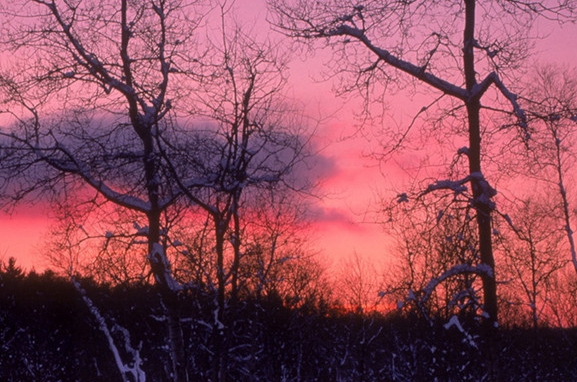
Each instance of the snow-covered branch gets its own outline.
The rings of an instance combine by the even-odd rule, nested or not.
[[[149,255],[149,259],[152,267],[156,278],[163,278],[163,280],[157,280],[159,284],[168,287],[171,291],[176,292],[182,289],[182,287],[173,277],[170,264],[164,249],[161,244],[157,243],[152,244],[153,249]]]
[[[498,193],[489,183],[481,172],[474,172],[469,175],[472,182],[472,186],[476,188],[476,195],[473,201],[474,205],[478,206],[481,205],[487,206],[492,212],[496,207],[495,202],[491,199]]]
[[[62,144],[57,144],[56,151],[63,153],[68,160],[65,161],[54,158],[44,153],[48,150],[35,149],[37,156],[49,165],[58,170],[80,176],[84,181],[108,200],[121,206],[134,210],[145,212],[150,210],[150,204],[141,199],[134,196],[117,192],[110,187],[104,182],[93,177],[89,169],[85,166]]]
[[[476,349],[478,349],[478,345],[476,343],[474,338],[461,324],[457,316],[452,316],[449,320],[444,326],[445,330],[451,329],[449,328],[454,327],[460,332],[464,335],[465,339],[464,339],[468,344]]]
[[[346,24],[342,24],[333,28],[327,29],[322,29],[317,33],[318,37],[346,36],[355,38],[363,44],[381,60],[397,69],[402,71],[444,93],[455,97],[462,100],[467,100],[467,90],[449,82],[426,71],[426,68],[414,64],[408,61],[399,58],[386,49],[380,48],[373,44],[371,40],[366,35],[363,30]]]
[[[118,347],[115,342],[110,329],[109,329],[105,319],[93,302],[87,295],[85,291],[77,280],[72,279],[72,283],[81,296],[85,304],[96,321],[100,330],[105,336],[110,350],[114,358],[117,368],[121,375],[124,382],[134,381],[137,382],[146,382],[146,375],[142,368],[143,361],[140,355],[140,350],[132,347],[130,343],[129,334],[127,330],[117,325],[113,328],[120,331],[124,338],[124,346],[126,351],[132,355],[132,360],[127,363],[123,361]],[[126,378],[131,375],[133,378]]]
[[[425,195],[432,192],[440,190],[450,190],[454,192],[455,196],[460,195],[466,192],[468,188],[464,185],[471,180],[470,176],[465,177],[459,180],[451,181],[453,180],[439,180],[429,185],[420,195]]]
[[[491,267],[485,264],[472,265],[468,264],[459,264],[452,267],[446,271],[438,277],[431,279],[427,285],[423,288],[422,293],[420,297],[418,302],[421,304],[425,304],[432,294],[438,285],[449,278],[453,277],[460,274],[475,274],[483,276],[494,277],[493,271]]]
[[[528,129],[527,116],[525,111],[519,104],[517,100],[518,96],[509,90],[502,81],[496,72],[491,72],[483,81],[473,87],[471,97],[474,98],[479,98],[487,91],[490,86],[494,84],[501,93],[509,102],[513,108],[513,111],[517,118],[519,124],[525,133],[525,138],[527,141],[530,137]]]

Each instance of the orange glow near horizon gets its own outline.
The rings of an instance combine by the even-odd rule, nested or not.
[[[42,271],[49,266],[43,257],[42,252],[42,247],[44,238],[50,226],[50,221],[47,212],[40,206],[37,205],[33,207],[23,206],[17,207],[13,214],[9,215],[5,213],[0,213],[0,261],[6,263],[10,257],[14,257],[17,261],[17,265],[25,269],[30,270]]]
[[[316,145],[322,149],[321,154],[330,160],[334,166],[330,175],[325,178],[320,193],[328,195],[317,203],[318,219],[313,224],[315,245],[330,262],[336,263],[356,252],[367,258],[374,259],[378,265],[387,259],[388,241],[379,226],[366,217],[368,212],[376,209],[376,193],[380,190],[391,188],[390,181],[402,176],[402,169],[391,163],[389,179],[384,178],[377,163],[365,156],[374,147],[362,137],[354,136],[358,124],[352,115],[359,105],[339,99],[331,92],[331,83],[319,83],[311,80],[320,76],[323,60],[330,58],[319,51],[315,57],[302,61],[295,57],[289,79],[289,94],[306,106],[306,112],[310,115],[333,116],[323,120],[316,132]],[[48,266],[41,253],[42,239],[51,224],[46,211],[37,206],[17,208],[13,216],[0,215],[0,259],[6,262],[9,256],[15,257],[18,264],[28,269],[42,270]],[[577,33],[577,25],[566,25],[553,30],[542,30],[543,33],[552,32],[546,40],[538,42],[537,50],[541,53],[536,61],[553,61],[570,65],[577,61],[577,47],[574,40]],[[412,109],[421,109],[421,105],[401,96],[397,96],[391,101],[390,109],[404,114],[404,121],[410,121]],[[253,11],[260,19],[254,23],[265,23],[264,0],[253,0]],[[260,24],[255,29],[264,29]],[[354,138],[342,140],[350,135]]]

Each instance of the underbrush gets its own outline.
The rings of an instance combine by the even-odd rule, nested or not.
[[[491,338],[486,338],[476,326],[453,319],[449,322],[427,322],[395,311],[387,315],[347,312],[326,307],[305,305],[290,309],[276,296],[257,299],[245,299],[229,304],[225,317],[220,357],[227,380],[238,381],[568,381],[577,379],[577,329],[544,328],[540,329],[504,328],[497,330]],[[0,381],[124,381],[120,373],[110,343],[73,284],[49,272],[44,274],[0,274]],[[81,287],[102,315],[121,359],[129,366],[134,366],[136,353],[141,360],[141,368],[148,381],[168,381],[171,368],[167,343],[168,338],[162,304],[154,287],[147,285],[130,285],[111,287],[84,280]],[[181,323],[185,338],[190,381],[214,381],[215,349],[214,303],[211,294],[189,289],[181,294]]]

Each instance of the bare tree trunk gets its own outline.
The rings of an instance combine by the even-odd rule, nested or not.
[[[239,287],[239,272],[241,257],[241,231],[239,211],[238,212],[239,207],[240,191],[235,191],[232,202],[232,219],[234,236],[232,242],[234,258],[233,259],[233,263],[231,269],[231,300],[233,304],[238,301]]]
[[[225,345],[225,334],[224,319],[226,278],[224,266],[224,239],[227,225],[222,218],[215,216],[216,244],[217,266],[217,291],[213,327],[213,344],[214,348],[213,367],[213,380],[218,382],[225,381],[226,377],[224,370],[226,346]]]
[[[173,378],[174,382],[187,382],[189,379],[186,364],[186,359],[183,336],[182,329],[180,323],[180,313],[178,296],[175,292],[164,286],[160,286],[162,299],[166,309],[168,325],[169,343],[171,354],[173,370],[174,374]]]
[[[497,290],[495,274],[495,262],[493,253],[492,242],[491,215],[493,208],[490,198],[493,192],[488,183],[482,175],[481,160],[481,143],[480,112],[481,106],[479,96],[466,100],[469,130],[469,169],[471,176],[471,183],[473,194],[474,206],[477,212],[477,221],[479,240],[479,249],[481,264],[490,267],[492,275],[482,274],[484,301],[484,309],[487,314],[486,327],[490,330],[495,327],[498,318],[497,297]],[[463,55],[465,72],[466,87],[469,94],[474,94],[474,88],[477,84],[474,59],[475,31],[475,0],[466,0],[466,17],[465,21]]]
[[[188,381],[183,335],[180,322],[178,291],[176,290],[166,254],[160,243],[160,219],[162,209],[159,202],[159,186],[157,178],[157,165],[154,158],[153,138],[150,126],[135,125],[135,128],[142,139],[144,144],[144,165],[147,191],[150,202],[150,210],[147,215],[149,228],[148,235],[148,245],[149,261],[166,310],[170,352],[172,361],[173,377],[173,382],[184,382]]]
[[[493,380],[497,366],[497,357],[495,349],[494,336],[498,321],[497,288],[495,274],[495,262],[493,252],[491,221],[491,214],[494,207],[491,198],[494,192],[483,176],[481,162],[481,144],[480,113],[481,105],[479,96],[471,97],[465,101],[467,111],[469,132],[469,168],[474,207],[476,211],[476,220],[478,228],[480,263],[490,268],[490,274],[482,273],[481,277],[483,285],[484,310],[488,317],[483,323],[484,336],[486,341],[483,347],[483,357],[487,365],[487,372],[488,380]],[[477,84],[476,77],[474,54],[475,42],[475,16],[476,0],[465,0],[465,23],[463,45],[463,51],[464,69],[467,94],[472,95]]]
[[[565,177],[563,171],[563,164],[561,143],[562,141],[558,135],[557,129],[551,125],[550,130],[555,143],[555,169],[557,173],[558,187],[562,203],[564,226],[571,256],[571,261],[576,272],[577,272],[577,250],[573,234],[574,234],[571,224],[571,218],[570,207],[565,186]]]

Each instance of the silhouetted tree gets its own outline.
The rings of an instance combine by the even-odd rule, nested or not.
[[[558,193],[561,211],[558,215],[562,226],[565,231],[572,264],[577,273],[577,249],[574,238],[573,225],[574,213],[571,208],[571,185],[572,170],[576,162],[573,152],[576,142],[573,130],[577,123],[577,70],[550,65],[543,65],[535,68],[531,81],[526,87],[523,101],[532,121],[535,131],[530,153],[531,163],[534,167],[533,172],[539,178],[547,183],[555,185]]]
[[[208,278],[214,288],[215,381],[224,378],[224,324],[228,293],[238,294],[240,265],[243,255],[244,206],[259,195],[258,190],[302,189],[308,185],[301,178],[296,183],[290,176],[304,157],[304,123],[282,97],[287,57],[272,41],[259,42],[237,27],[227,26],[231,4],[222,3],[218,17],[222,27],[216,38],[206,29],[202,45],[195,40],[209,9],[202,2],[161,0],[139,2],[103,0],[94,4],[36,0],[19,2],[1,12],[6,30],[1,42],[15,57],[0,75],[4,110],[11,127],[2,129],[0,177],[4,200],[11,203],[30,195],[54,200],[65,220],[58,233],[62,235],[64,248],[52,248],[67,251],[67,274],[78,266],[79,242],[98,237],[103,245],[93,264],[83,267],[103,280],[119,283],[129,278],[146,278],[143,257],[155,280],[166,307],[169,344],[173,363],[172,375],[175,381],[187,380],[186,355],[181,325],[179,301],[183,286],[175,278],[171,263],[181,242],[176,227],[205,214],[210,222],[214,251],[214,279]],[[27,60],[29,54],[37,58],[34,62]],[[134,257],[136,250],[147,255]],[[80,209],[88,216],[79,216]]]
[[[530,26],[537,17],[551,18],[560,20],[574,17],[575,5],[564,1],[545,2],[499,1],[488,6],[475,0],[439,2],[421,1],[367,1],[356,4],[338,0],[322,2],[306,1],[272,0],[268,1],[273,11],[273,22],[280,30],[288,35],[309,43],[319,42],[333,51],[333,59],[328,63],[333,73],[341,74],[344,81],[340,89],[345,92],[358,89],[367,97],[366,112],[371,100],[384,98],[388,91],[414,85],[424,85],[433,92],[434,101],[424,107],[419,114],[427,112],[432,106],[446,100],[447,104],[442,106],[446,117],[460,127],[449,127],[447,120],[443,126],[465,138],[468,145],[459,151],[467,158],[467,171],[462,178],[435,182],[427,188],[428,192],[459,191],[468,184],[471,190],[470,203],[474,208],[478,239],[479,260],[476,265],[466,268],[466,272],[475,271],[482,277],[483,285],[484,309],[487,315],[486,326],[490,331],[496,324],[498,310],[491,219],[495,206],[493,199],[496,193],[483,170],[483,154],[487,149],[482,143],[490,126],[482,120],[482,112],[488,104],[493,109],[509,109],[503,112],[517,118],[511,127],[518,127],[522,141],[528,138],[527,118],[506,80],[527,56]],[[414,124],[399,137],[402,142]],[[461,273],[455,267],[452,273]],[[484,106],[481,99],[487,100]]]
[[[187,380],[184,347],[179,319],[178,294],[180,286],[175,282],[162,240],[162,216],[181,193],[167,169],[163,146],[183,136],[174,125],[175,105],[181,99],[182,83],[172,78],[192,69],[185,59],[198,52],[194,43],[195,30],[205,13],[199,4],[168,1],[163,0],[135,3],[124,0],[117,2],[104,0],[96,3],[39,1],[14,2],[2,10],[3,23],[6,27],[2,39],[3,49],[13,53],[10,67],[4,67],[0,77],[3,104],[14,122],[10,130],[2,129],[2,177],[3,195],[17,200],[29,194],[59,196],[63,188],[75,190],[86,196],[96,208],[103,204],[116,205],[140,215],[139,232],[146,240],[147,259],[165,303],[172,361],[172,374],[175,381]],[[184,182],[195,182],[188,177]]]
[[[510,207],[510,222],[516,222],[511,225],[504,221],[495,226],[500,226],[496,240],[497,248],[503,251],[502,255],[503,281],[510,297],[504,304],[521,304],[525,309],[519,310],[530,313],[523,323],[523,317],[517,317],[517,321],[508,324],[523,324],[528,322],[535,328],[542,324],[547,324],[552,318],[550,314],[551,308],[554,303],[554,295],[559,293],[554,284],[555,278],[559,277],[559,271],[567,265],[569,260],[563,259],[560,255],[564,250],[563,230],[561,225],[557,224],[556,219],[560,205],[551,200],[539,199],[534,198],[520,202],[516,209]]]
[[[215,381],[226,379],[226,334],[230,327],[225,321],[229,295],[233,302],[237,299],[239,288],[244,282],[239,271],[247,257],[248,237],[255,228],[250,227],[252,219],[267,221],[266,214],[277,215],[277,207],[271,201],[276,193],[301,190],[308,186],[303,177],[297,181],[293,174],[296,168],[305,158],[305,122],[283,97],[282,91],[286,81],[285,76],[287,57],[278,44],[266,39],[260,41],[246,33],[240,26],[227,24],[233,6],[226,3],[220,5],[221,32],[214,39],[209,35],[209,52],[204,59],[206,63],[200,71],[199,86],[190,106],[193,117],[208,119],[204,135],[205,150],[199,160],[213,179],[202,187],[191,187],[185,183],[180,183],[183,192],[192,204],[200,207],[208,216],[212,228],[211,241],[214,245],[216,302],[213,326],[215,338]],[[276,244],[274,236],[263,244],[274,252]],[[270,210],[258,209],[258,204],[268,206]],[[177,179],[183,178],[177,173]]]

